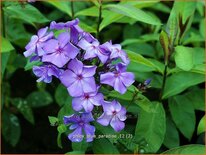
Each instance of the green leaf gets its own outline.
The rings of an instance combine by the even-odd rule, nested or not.
[[[63,118],[64,116],[68,116],[74,114],[74,111],[73,111],[71,103],[68,103],[64,104],[64,105],[60,110],[58,113],[58,118],[61,123],[63,123]]]
[[[175,96],[171,98],[169,98],[169,107],[172,117],[173,120],[177,127],[186,138],[190,140],[192,137],[193,133],[195,129],[195,121],[196,123],[195,117],[195,113],[193,105],[187,97],[183,95]]]
[[[199,29],[200,33],[205,40],[205,19],[203,18],[200,23]]]
[[[129,5],[122,5],[118,4],[114,5],[115,4],[109,4],[104,7],[112,11],[129,17],[148,24],[155,25],[161,25],[161,23],[160,23],[145,12],[139,9]]]
[[[193,154],[197,155],[200,154],[204,154],[206,153],[205,151],[205,147],[206,146],[197,144],[193,144],[191,145],[186,145],[174,148],[170,150],[164,152],[161,154],[191,154],[195,155]]]
[[[92,26],[90,26],[85,23],[83,23],[82,20],[79,24],[80,27],[85,31],[91,33],[96,33],[96,29]]]
[[[30,59],[27,59],[27,62],[25,68],[24,66],[25,71],[31,70],[33,67],[34,66],[39,66],[43,63],[39,61],[34,61],[30,62]]]
[[[185,24],[187,19],[191,17],[193,15],[196,8],[196,3],[195,1],[191,1],[189,4],[187,1],[188,0],[181,0],[183,1],[178,2],[180,1],[177,2],[176,0],[173,7],[177,15],[178,15],[182,16],[182,20],[183,24]]]
[[[66,104],[70,104],[72,102],[72,98],[69,94],[66,88],[66,87],[61,84],[57,87],[57,88],[55,92],[55,99],[58,104],[60,107]]]
[[[10,113],[9,113],[5,110],[3,110],[2,115],[2,124],[5,124],[2,127],[2,132],[3,136],[7,142],[9,142],[12,146],[16,146],[16,145],[18,142],[20,138],[21,132],[20,124],[19,123],[19,119],[14,115]]]
[[[92,7],[84,9],[76,13],[75,12],[75,16],[85,16],[98,17],[99,15],[98,11],[99,13],[99,8],[96,6],[92,6]],[[103,8],[102,13],[102,17],[107,17],[110,13],[108,10],[104,10]]]
[[[205,81],[205,76],[201,74],[196,73],[184,72],[179,72],[169,77],[168,78],[166,82],[164,93],[162,98],[165,99],[169,97],[177,94],[180,93],[186,89],[194,85],[196,85]]]
[[[71,11],[70,2],[66,1],[51,0],[47,0],[49,1],[45,1],[55,7],[61,11],[65,13],[71,17],[72,15]]]
[[[94,154],[119,154],[119,151],[117,149],[108,139],[104,138],[98,138],[100,139],[95,139],[93,142],[93,147],[92,147]]]
[[[173,148],[179,146],[180,142],[179,135],[178,131],[175,125],[169,116],[168,118],[167,116],[166,123],[166,131],[165,138],[163,144],[168,148]]]
[[[62,124],[58,126],[57,129],[58,133],[63,133],[67,131],[67,129],[66,125]]]
[[[134,69],[139,65],[139,64],[149,68],[150,70],[147,71],[157,71],[163,74],[163,70],[158,66],[156,66],[153,62],[146,58],[145,58],[139,54],[132,52],[128,50],[126,50],[126,51],[131,62],[134,62],[135,66]],[[129,67],[132,65],[129,65],[128,68],[128,70],[133,71],[135,71],[132,67]]]
[[[169,39],[168,34],[164,31],[162,30],[159,37],[160,42],[162,46],[164,53],[164,57],[166,65],[168,62],[169,57],[170,53],[169,48]]]
[[[191,48],[186,47],[182,46],[178,46],[176,47],[175,48],[175,61],[177,66],[183,70],[188,71],[192,69],[194,64],[193,59],[193,49]]]
[[[153,102],[152,112],[147,112],[143,110],[140,111],[139,115],[135,132],[135,138],[138,143],[144,144],[142,146],[145,151],[145,153],[155,153],[159,149],[163,142],[166,130],[166,123],[165,112],[163,107],[161,103],[155,102]]]
[[[31,107],[39,107],[46,106],[52,103],[53,101],[52,97],[48,92],[44,91],[35,91],[28,95],[26,99],[28,103]]]
[[[1,72],[3,77],[3,74],[5,70],[8,60],[9,60],[10,52],[14,50],[14,48],[8,40],[1,36],[0,40],[2,41],[1,48]]]
[[[203,89],[194,89],[192,90],[185,94],[185,95],[190,101],[193,105],[195,109],[196,110],[205,111],[205,90]]]
[[[33,25],[34,27],[36,23],[45,23],[50,21],[37,9],[31,5],[30,4],[26,4],[23,8],[21,5],[12,5],[4,8],[5,13],[8,14],[9,18],[13,18],[21,20],[27,23],[29,23]]]
[[[77,151],[86,152],[87,149],[89,145],[89,143],[84,140],[82,142],[76,143],[74,143],[73,141],[72,146],[73,151]]]
[[[58,125],[59,121],[57,117],[52,116],[48,116],[49,121],[51,126],[55,126]]]
[[[6,52],[10,52],[10,51],[14,50],[14,48],[10,42],[8,40],[1,36],[0,40],[1,38],[1,44],[2,42],[1,47],[1,54]]]
[[[19,111],[24,117],[24,118],[32,124],[34,124],[34,118],[32,110],[27,101],[21,98],[14,98],[13,100],[12,98],[12,103]]]
[[[205,114],[200,121],[197,128],[197,133],[198,135],[204,132],[205,132],[205,125],[206,119]]]

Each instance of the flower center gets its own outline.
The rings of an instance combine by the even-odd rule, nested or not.
[[[81,120],[78,124],[80,125],[78,126],[83,126],[84,124],[83,120],[82,122]]]
[[[59,48],[55,51],[60,54],[61,53],[63,52],[63,49],[61,48]]]
[[[115,115],[118,113],[116,111],[112,111],[112,114]]]
[[[120,76],[120,73],[119,72],[115,72],[114,74],[114,78],[115,76],[116,78]]]
[[[78,75],[77,76],[77,80],[80,80],[84,77],[80,74]]]
[[[87,94],[85,94],[84,97],[85,99],[89,99],[91,97]]]

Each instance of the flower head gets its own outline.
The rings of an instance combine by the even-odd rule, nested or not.
[[[30,41],[26,46],[25,49],[27,50],[24,52],[24,56],[27,57],[31,56],[33,54],[38,54],[36,55],[41,56],[45,54],[45,51],[43,50],[43,46],[45,42],[53,37],[53,32],[48,33],[48,31],[47,33],[48,27],[44,28],[43,28],[38,31],[37,35],[32,36],[31,40]]]
[[[84,136],[82,132],[84,131],[86,135],[86,141],[89,142],[93,141],[95,129],[95,127],[89,124],[90,122],[94,121],[94,119],[91,113],[81,113],[80,115],[74,114],[70,116],[64,116],[64,124],[71,124],[70,128],[69,129],[74,131],[68,135],[68,138],[73,142],[80,142],[82,141]]]
[[[121,58],[124,64],[128,65],[129,64],[129,60],[127,54],[121,49],[121,45],[119,44],[113,44],[113,46],[111,42],[107,42],[102,45],[102,46],[108,50],[111,51],[110,58],[111,59]]]
[[[103,94],[97,92],[97,91],[95,92],[90,93],[86,93],[82,96],[78,96],[80,97],[73,98],[72,102],[72,106],[74,110],[78,111],[82,110],[83,107],[86,112],[91,112],[93,109],[95,104],[95,106],[100,106],[103,100],[104,99]]]
[[[113,72],[108,72],[100,75],[100,80],[102,84],[107,84],[113,87],[114,87],[114,89],[122,94],[124,94],[126,92],[127,88],[128,87],[133,84],[135,80],[134,79],[134,74],[130,72],[126,72],[126,65],[122,64],[123,63],[118,63],[116,66],[116,70]]]
[[[114,100],[115,101],[110,102],[106,102],[106,100],[103,104],[104,113],[97,119],[97,122],[104,126],[108,126],[110,124],[113,129],[118,132],[122,130],[125,126],[125,124],[126,123],[122,122],[126,120],[126,109],[120,105],[120,103]]]
[[[70,59],[74,59],[77,55],[79,53],[79,49],[76,47],[71,43],[70,42],[70,36],[68,32],[64,32],[59,35],[57,39],[52,39],[46,42],[43,48],[47,54],[43,55],[42,60],[44,62],[50,62],[59,67],[63,67]]]
[[[76,97],[82,96],[86,93],[96,92],[96,86],[94,76],[96,70],[96,66],[84,66],[82,62],[76,59],[72,59],[68,65],[68,70],[65,71],[60,78],[61,82],[66,86],[71,96]]]
[[[50,83],[52,80],[52,76],[54,76],[58,78],[61,74],[62,72],[63,71],[59,69],[55,66],[50,64],[46,65],[40,66],[34,66],[33,69],[34,74],[38,77],[40,78],[36,81],[39,82],[44,81],[46,83]]]
[[[96,40],[91,43],[90,43],[85,39],[84,38],[82,39],[78,42],[78,46],[85,50],[86,52],[84,56],[84,59],[88,59],[98,57],[101,61],[103,64],[108,60],[109,56],[110,53],[101,46],[97,40]]]

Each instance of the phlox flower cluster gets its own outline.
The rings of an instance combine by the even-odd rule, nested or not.
[[[52,78],[54,77],[58,78],[67,89],[70,96],[73,97],[72,103],[72,107],[75,112],[73,115],[64,117],[64,124],[69,125],[69,129],[74,131],[67,136],[73,142],[79,142],[83,140],[84,134],[87,142],[92,142],[95,132],[95,127],[90,123],[95,121],[104,126],[110,125],[117,132],[121,131],[125,126],[126,114],[126,109],[118,102],[114,100],[112,101],[105,101],[103,94],[99,91],[101,87],[107,85],[122,94],[124,94],[129,86],[134,82],[134,74],[126,71],[129,60],[126,53],[121,49],[121,45],[112,43],[111,41],[102,44],[90,34],[84,31],[78,26],[79,22],[78,18],[64,23],[56,23],[55,21],[51,22],[50,27],[43,28],[38,31],[37,35],[32,36],[31,41],[25,46],[26,50],[23,55],[30,58],[30,61],[41,61],[41,66],[33,66],[33,72],[38,78],[37,82],[43,82],[48,83],[52,82]],[[92,113],[96,106],[102,107],[103,111],[102,115],[95,120]],[[61,32],[56,36],[54,32]]]

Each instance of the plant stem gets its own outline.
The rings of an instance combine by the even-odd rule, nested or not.
[[[167,70],[168,66],[166,63],[165,66],[163,76],[163,80],[160,94],[160,100],[162,100],[162,97],[165,87],[167,76]]]
[[[71,9],[72,19],[74,19],[74,4],[73,0],[71,0]]]
[[[138,92],[136,90],[134,94],[133,93],[133,98],[132,99],[126,108],[127,110],[130,106],[135,100],[138,94]]]
[[[99,0],[99,15],[97,29],[96,38],[99,39],[100,30],[100,26],[102,18],[102,4],[101,0]]]

